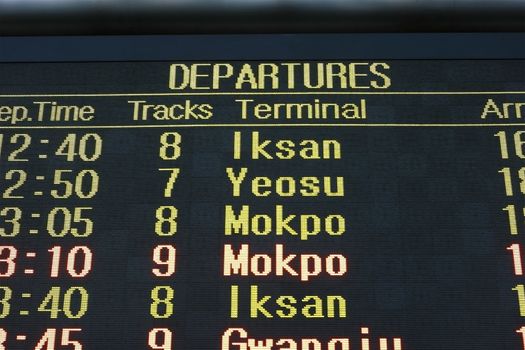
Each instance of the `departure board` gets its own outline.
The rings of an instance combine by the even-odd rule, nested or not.
[[[525,36],[521,34],[329,34],[319,35],[129,36],[115,37],[0,37],[0,350],[525,350],[525,325]]]

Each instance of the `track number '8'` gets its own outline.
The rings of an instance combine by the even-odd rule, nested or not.
[[[178,211],[176,207],[172,206],[162,206],[156,209],[156,216],[155,231],[157,235],[162,236],[173,236],[177,231],[177,223]]]
[[[168,286],[157,286],[152,290],[151,295],[152,302],[150,308],[150,313],[154,318],[161,319],[170,318],[173,314],[173,309],[174,289]]]
[[[182,139],[180,134],[176,132],[166,132],[161,135],[160,140],[161,145],[159,151],[159,155],[161,159],[166,160],[175,160],[179,158],[181,154],[181,149],[180,145]]]

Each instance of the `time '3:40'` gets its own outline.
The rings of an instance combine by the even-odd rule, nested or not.
[[[53,286],[39,305],[37,311],[43,313],[48,313],[50,319],[56,319],[63,315],[66,319],[80,319],[88,312],[89,296],[87,290],[83,287],[75,286],[63,291],[61,287]],[[7,318],[12,312],[12,307],[11,303],[18,305],[14,300],[16,295],[10,287],[0,286],[0,319]],[[30,310],[22,310],[19,315],[29,315]],[[31,294],[23,293],[22,297],[32,297]]]

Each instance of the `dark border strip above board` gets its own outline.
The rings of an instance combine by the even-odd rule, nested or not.
[[[244,10],[219,8],[167,9],[162,11],[144,8],[107,9],[94,11],[87,8],[83,9],[63,11],[26,11],[12,12],[0,11],[0,35],[112,35],[161,34],[198,34],[283,33],[400,32],[404,33],[419,32],[525,32],[525,2],[502,6],[436,7],[416,8],[395,7],[381,8],[363,8],[336,10],[328,8],[276,7],[253,8]]]

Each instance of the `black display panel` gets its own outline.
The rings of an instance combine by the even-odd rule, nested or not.
[[[510,350],[525,349],[525,287],[523,276],[525,213],[525,37],[521,34],[324,35],[14,38],[1,38],[0,89],[0,350],[186,349],[259,350]]]

